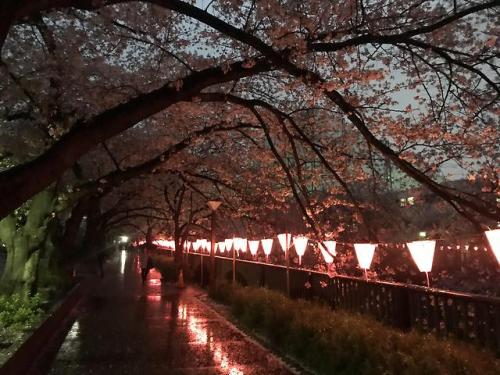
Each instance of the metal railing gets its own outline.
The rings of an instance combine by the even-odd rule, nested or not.
[[[333,308],[368,314],[389,325],[406,331],[412,329],[429,332],[445,337],[452,337],[490,348],[500,354],[500,298],[471,294],[454,292],[400,283],[368,280],[356,277],[337,275],[331,276],[322,272],[291,267],[289,270],[290,294],[292,298],[318,299],[327,303]],[[281,265],[236,259],[236,280],[243,285],[265,287],[287,293],[286,267]],[[231,281],[233,263],[231,258],[216,255],[216,278]],[[200,269],[200,259],[209,255],[194,253],[187,253],[187,260],[197,279],[197,273]],[[209,269],[204,266],[207,281]],[[205,266],[210,262],[205,261]]]

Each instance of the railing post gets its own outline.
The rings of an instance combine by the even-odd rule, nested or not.
[[[266,271],[265,267],[266,267],[263,263],[261,266],[260,284],[261,287],[265,287],[266,285]]]
[[[405,287],[397,287],[393,289],[393,291],[397,290],[397,299],[395,299],[396,305],[396,322],[397,327],[405,331],[409,331],[412,325],[411,308],[411,293],[409,288]]]

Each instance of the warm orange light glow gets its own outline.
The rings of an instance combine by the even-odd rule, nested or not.
[[[153,244],[160,247],[168,249],[174,249],[175,247],[175,241],[171,240],[161,239],[157,239],[153,241]]]
[[[499,264],[500,262],[500,229],[496,229],[494,230],[490,230],[485,232],[487,238],[491,248]]]
[[[293,238],[293,242],[294,246],[296,252],[299,257],[299,264],[301,264],[301,259],[304,254],[307,247],[308,239],[307,237],[303,236],[297,236]]]
[[[257,253],[259,246],[259,241],[248,241],[248,244],[250,252],[253,255],[251,256],[255,256]]]
[[[433,260],[435,249],[436,241],[432,240],[427,240],[423,241],[415,241],[407,243],[408,248],[418,268],[422,272],[431,272],[432,268]]]
[[[375,249],[377,245],[375,244],[365,243],[361,243],[363,244],[354,244],[354,246],[356,254],[360,268],[365,269],[369,269],[372,261]]]
[[[284,234],[278,234],[278,239],[283,251],[287,251],[289,249],[291,240],[291,234],[287,233],[282,233]]]

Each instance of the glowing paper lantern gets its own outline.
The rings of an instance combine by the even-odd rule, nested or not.
[[[200,242],[201,242],[201,246],[200,249],[202,253],[203,251],[203,250],[207,249],[207,243],[208,243],[207,239],[201,239]]]
[[[231,239],[225,239],[225,243],[226,249],[228,252],[230,251],[233,245],[233,240]]]
[[[324,259],[326,263],[330,264],[333,263],[333,257],[330,252],[326,251],[327,247],[320,242],[321,243],[318,243],[319,248],[321,251],[322,256],[323,254],[323,259]],[[336,242],[334,241],[328,241],[331,242]],[[333,254],[335,255],[336,253],[334,252]]]
[[[360,244],[354,244],[354,246],[356,254],[360,268],[364,269],[365,271],[370,268],[376,246],[376,244],[364,243]]]
[[[240,248],[240,238],[236,237],[234,237],[233,240],[233,248],[234,250],[239,252]]]
[[[498,262],[500,263],[500,229],[496,229],[494,230],[490,230],[485,232],[485,234],[487,238],[491,248]]]
[[[409,250],[412,256],[412,257],[420,271],[426,273],[427,286],[430,287],[430,282],[428,273],[431,271],[432,267],[436,241],[429,240],[421,241],[414,241],[407,244]]]
[[[239,238],[239,250],[245,253],[247,249],[247,239],[245,238]]]
[[[323,243],[326,247],[329,253],[334,256],[337,255],[336,250],[336,241],[330,240],[326,241],[323,241]]]
[[[201,247],[201,243],[199,239],[196,240],[196,241],[192,243],[192,247],[195,252],[197,252],[200,247]]]
[[[301,259],[304,254],[307,247],[308,239],[307,237],[303,236],[297,236],[293,238],[294,247],[296,252],[299,257],[299,266],[301,263]]]
[[[415,241],[407,243],[408,248],[418,268],[422,272],[430,272],[432,269],[433,260],[436,242],[437,241],[431,240],[426,240],[422,241]]]
[[[219,242],[218,245],[219,250],[222,254],[223,253],[225,252],[226,244],[225,242]]]
[[[267,260],[272,250],[273,243],[273,239],[262,239],[261,241],[263,250],[266,256],[266,258]]]
[[[259,241],[248,241],[248,244],[250,252],[253,255],[251,256],[255,256],[257,253],[259,246]]]
[[[286,252],[289,249],[291,240],[291,234],[287,233],[282,233],[284,234],[280,234],[277,236],[280,244],[282,248],[282,250]]]

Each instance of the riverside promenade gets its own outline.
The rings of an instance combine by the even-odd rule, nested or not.
[[[189,287],[180,291],[173,285],[162,285],[159,274],[155,269],[151,270],[147,284],[142,286],[137,258],[134,253],[123,252],[107,264],[104,277],[91,292],[61,347],[53,364],[50,375],[86,375],[140,374],[146,375],[163,374],[208,374],[252,375],[261,374],[277,375],[294,374],[277,357],[244,335],[223,317],[198,297],[205,294],[201,290]]]

